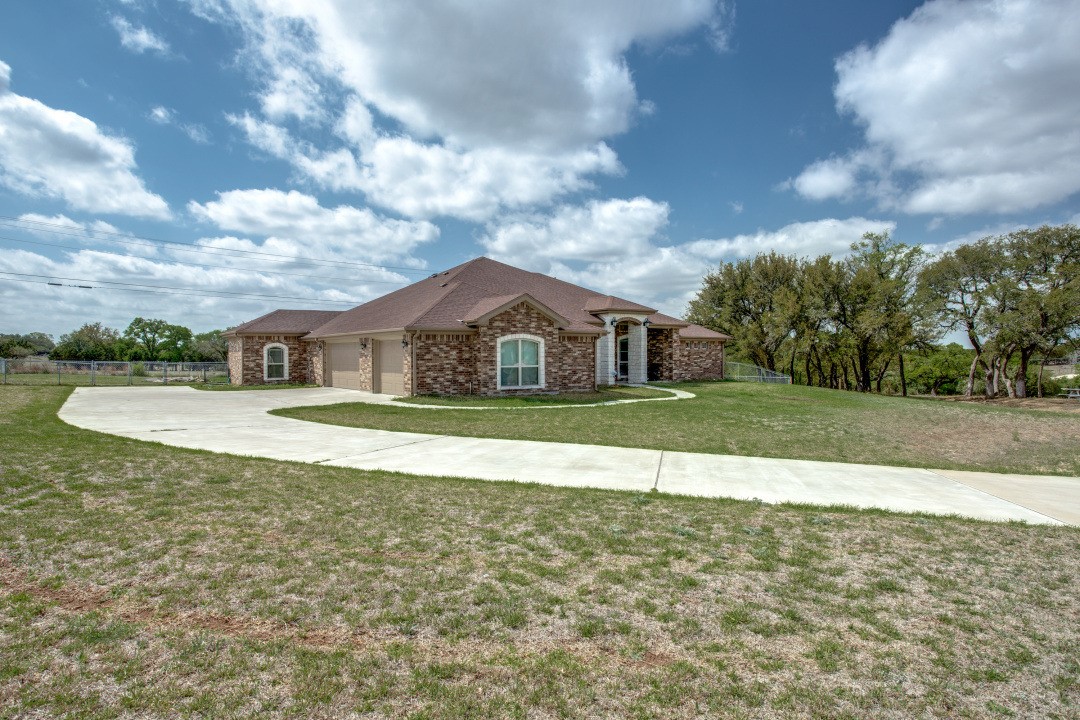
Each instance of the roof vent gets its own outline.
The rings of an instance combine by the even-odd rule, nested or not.
[[[445,276],[449,274],[449,271],[445,271],[441,274]]]
[[[442,282],[444,283],[441,283],[440,287],[445,287],[449,284],[446,282]]]

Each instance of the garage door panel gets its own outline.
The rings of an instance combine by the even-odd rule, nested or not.
[[[384,394],[405,395],[403,365],[404,355],[400,343],[395,341],[378,341],[378,359],[377,370],[379,381],[377,391]]]
[[[335,343],[329,345],[330,351],[330,385],[334,387],[361,390],[361,381],[359,363],[360,352],[359,343]]]

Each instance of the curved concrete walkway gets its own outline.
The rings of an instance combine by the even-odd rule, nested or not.
[[[184,387],[77,388],[59,412],[61,420],[82,428],[181,447],[293,461],[418,474],[532,482],[558,486],[591,487],[646,492],[653,489],[675,494],[831,505],[848,505],[914,512],[961,515],[988,520],[1023,520],[1031,523],[1080,524],[1080,478],[1034,477],[703,454],[558,443],[471,438],[350,428],[302,421],[268,414],[274,408],[362,401],[387,404],[391,397],[330,388],[227,392],[206,392]]]

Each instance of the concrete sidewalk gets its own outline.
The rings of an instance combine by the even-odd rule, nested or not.
[[[988,520],[1022,520],[1033,523],[1080,524],[1080,479],[1007,475],[689,453],[560,443],[468,438],[340,427],[269,415],[274,408],[362,401],[384,403],[391,397],[330,388],[227,392],[197,391],[187,387],[77,388],[58,414],[66,422],[86,429],[182,447],[285,460],[417,474],[534,482],[549,485],[664,492],[699,496],[832,505],[838,504],[941,514],[956,514]]]

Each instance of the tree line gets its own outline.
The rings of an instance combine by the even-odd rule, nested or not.
[[[723,264],[706,276],[688,311],[688,320],[731,335],[730,355],[792,376],[794,382],[840,389],[881,392],[894,382],[902,395],[908,392],[908,364],[917,364],[920,386],[952,387],[966,395],[1027,397],[1030,382],[1041,383],[1044,362],[1080,348],[1080,230],[1074,224],[1026,229],[964,245],[934,257],[921,248],[896,241],[886,233],[866,233],[844,260],[821,256],[814,259],[771,253]],[[973,349],[939,345],[946,332],[963,332]],[[933,378],[934,367],[949,375],[949,383]],[[965,362],[959,388],[955,384],[956,365]]]
[[[227,340],[221,336],[224,330],[214,330],[204,333],[194,334],[189,328],[162,320],[137,317],[122,332],[99,323],[88,323],[73,331],[62,335],[56,344],[46,333],[32,333],[25,335],[0,335],[0,357],[13,358],[47,354],[50,359],[59,360],[207,362],[224,362],[227,358]]]

